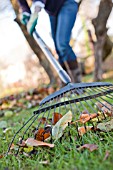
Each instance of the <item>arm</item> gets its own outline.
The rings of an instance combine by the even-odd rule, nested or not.
[[[32,13],[29,6],[28,5],[27,1],[25,0],[18,0],[19,3],[21,8],[22,8],[22,14],[21,21],[25,26],[27,23],[27,29],[30,34],[32,34],[35,29],[36,23],[37,25],[38,13],[42,10],[40,9],[45,7],[46,0],[33,0],[32,9]],[[29,22],[26,22],[27,21]]]
[[[22,11],[25,12],[31,13],[30,6],[29,8],[28,4],[26,0],[18,0],[19,3],[21,8],[22,8]],[[33,0],[33,8],[35,9],[36,6],[38,6],[42,8],[45,6],[46,0]]]
[[[28,4],[26,0],[18,0],[18,1],[23,12],[31,13],[30,6],[29,8]]]

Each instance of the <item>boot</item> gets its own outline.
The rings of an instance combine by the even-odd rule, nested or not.
[[[64,63],[67,71],[70,76],[72,80],[72,82],[79,83],[81,82],[81,73],[77,60],[73,60],[75,61],[67,61]]]

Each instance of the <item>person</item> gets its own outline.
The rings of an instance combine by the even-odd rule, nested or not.
[[[81,74],[79,66],[77,60],[77,58],[69,43],[70,43],[71,33],[73,27],[75,22],[78,10],[78,2],[81,0],[33,0],[32,7],[32,12],[26,0],[18,0],[19,3],[22,10],[22,13],[21,22],[26,25],[26,20],[29,20],[27,24],[27,28],[28,32],[32,35],[33,32],[37,23],[38,23],[38,15],[42,8],[45,8],[49,16],[51,29],[52,37],[53,38],[57,54],[58,54],[59,58],[59,62],[63,68],[67,71],[70,76],[72,80],[72,81],[77,83],[81,82]]]

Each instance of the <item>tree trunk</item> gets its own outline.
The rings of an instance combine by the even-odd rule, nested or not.
[[[17,15],[17,18],[15,20],[18,24],[22,31],[27,41],[31,48],[38,58],[39,60],[40,65],[43,67],[47,74],[50,80],[51,85],[52,84],[57,82],[57,79],[58,77],[54,69],[51,65],[49,61],[48,60],[39,46],[33,37],[30,35],[28,33],[25,26],[22,24],[21,23],[18,16],[19,12],[19,7],[17,3],[17,1],[13,0],[11,1],[14,9]]]
[[[101,0],[99,8],[98,16],[92,21],[93,24],[95,29],[95,33],[97,38],[97,40],[94,44],[95,58],[95,66],[94,77],[94,81],[98,81],[102,79],[102,62],[107,58],[110,53],[111,53],[113,44],[112,43],[109,38],[107,34],[107,31],[106,24],[112,9],[113,5],[112,0]]]

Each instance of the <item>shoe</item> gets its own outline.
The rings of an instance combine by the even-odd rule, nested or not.
[[[82,78],[81,73],[79,68],[75,68],[77,69],[71,70],[72,76],[73,76],[72,81],[76,83],[80,83]]]
[[[73,60],[75,61],[68,61],[64,62],[65,67],[67,72],[71,78],[72,82],[79,83],[81,82],[81,77],[82,79],[81,75],[81,71],[78,64],[77,60]]]

